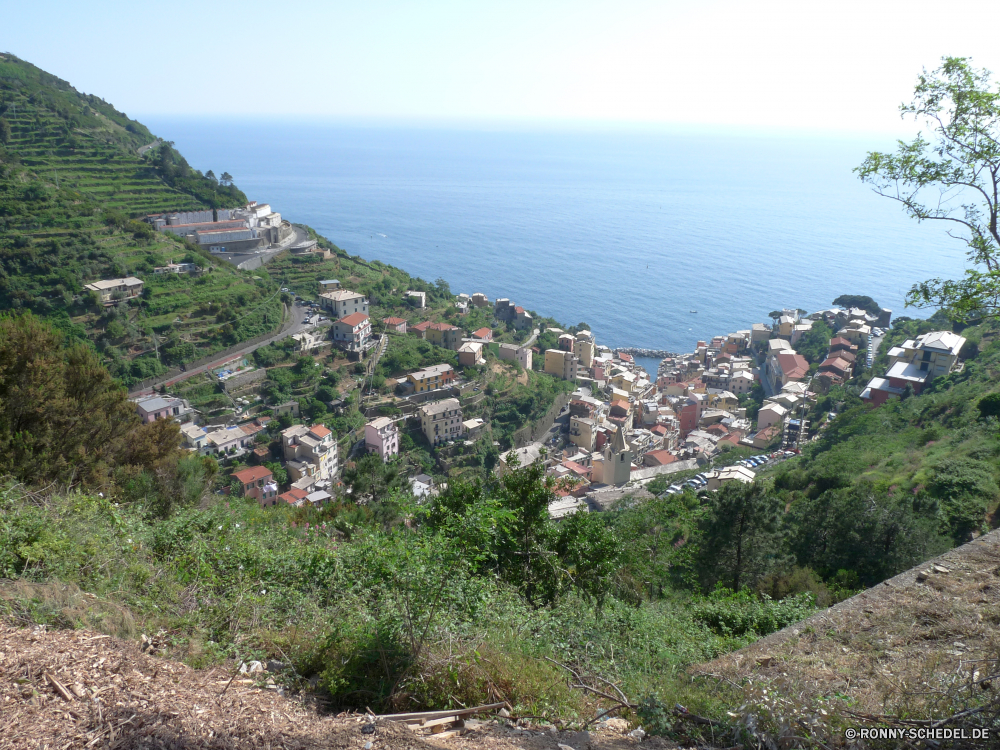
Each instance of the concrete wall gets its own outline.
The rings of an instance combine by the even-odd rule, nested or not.
[[[571,394],[559,394],[550,408],[545,415],[533,424],[526,425],[513,434],[514,448],[520,448],[538,440],[550,429],[563,407],[567,405],[572,398]]]
[[[251,384],[262,381],[266,378],[266,372],[263,368],[237,374],[223,382],[223,386],[226,391],[230,393],[242,389]]]

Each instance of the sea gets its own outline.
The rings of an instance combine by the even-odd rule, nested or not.
[[[445,126],[279,120],[214,120],[143,117],[157,135],[172,141],[195,169],[229,172],[250,199],[269,202],[285,219],[308,224],[349,253],[395,265],[429,281],[445,278],[453,291],[502,297],[568,325],[588,323],[600,344],[689,352],[698,340],[768,321],[768,312],[783,308],[824,309],[840,294],[865,294],[899,314],[923,318],[928,312],[903,309],[906,291],[918,280],[961,275],[966,264],[962,243],[948,237],[942,226],[910,220],[894,201],[876,195],[851,172],[870,150],[893,149],[892,137],[749,133],[721,130],[500,126]],[[640,361],[655,373],[657,360]]]

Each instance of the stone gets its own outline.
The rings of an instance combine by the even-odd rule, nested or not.
[[[764,668],[768,667],[772,664],[773,660],[773,656],[761,656],[763,657],[758,657],[756,661],[758,665]]]
[[[932,569],[934,573],[945,575],[950,573],[949,569],[943,566],[939,565],[932,565]]]
[[[645,731],[642,728],[638,728],[630,732],[628,736],[641,742],[646,735]]]
[[[591,740],[589,731],[579,731],[577,732],[563,732],[561,735],[562,742],[575,750],[588,750]]]
[[[625,720],[621,718],[615,717],[604,722],[604,725],[609,729],[622,732],[623,733],[627,732],[629,728],[629,723]]]

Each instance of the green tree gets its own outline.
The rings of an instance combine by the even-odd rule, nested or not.
[[[9,143],[12,133],[10,125],[6,118],[0,117],[0,143],[5,145]]]
[[[991,417],[1000,417],[1000,392],[994,392],[980,399],[977,406],[981,418],[985,419]]]
[[[783,509],[782,499],[764,482],[743,483],[732,480],[710,496],[706,514],[701,522],[702,543],[699,565],[703,583],[708,589],[720,582],[736,592],[745,586],[752,586],[782,562],[782,531],[780,522]]]
[[[868,314],[876,315],[880,313],[881,307],[872,297],[864,295],[853,295],[845,294],[837,297],[831,304],[845,308],[859,308],[865,310]]]
[[[828,579],[841,570],[854,571],[864,585],[873,585],[948,548],[950,544],[937,532],[937,520],[918,505],[923,499],[903,496],[891,497],[875,488],[871,482],[864,481],[853,487],[828,490],[814,497],[804,497],[793,503],[788,521],[790,531],[788,544],[799,565],[812,568]]]
[[[264,462],[263,466],[272,472],[274,480],[280,488],[288,485],[288,472],[279,462]]]
[[[398,466],[394,463],[386,463],[378,453],[369,453],[354,463],[353,467],[346,468],[343,475],[345,483],[350,486],[353,500],[358,503],[366,502],[372,505],[376,505],[387,498],[387,496],[403,487],[406,479],[400,474]]]
[[[945,309],[954,320],[965,320],[1000,314],[1000,172],[1000,90],[991,82],[989,71],[973,68],[967,58],[945,57],[940,67],[919,77],[911,103],[900,106],[902,116],[910,115],[930,127],[930,140],[921,133],[911,143],[901,142],[895,154],[872,152],[854,172],[878,194],[900,202],[907,213],[918,221],[944,221],[950,236],[964,241],[971,266],[962,280],[932,279],[916,284],[907,295],[907,305]]]
[[[834,332],[830,327],[821,321],[814,321],[811,328],[799,340],[796,345],[796,351],[804,357],[810,364],[823,362],[829,349],[829,344]]]

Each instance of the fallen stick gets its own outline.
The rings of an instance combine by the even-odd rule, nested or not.
[[[506,701],[463,709],[438,711],[404,713],[377,715],[375,719],[408,722],[437,719],[448,717],[458,717],[498,710],[507,706]]]

